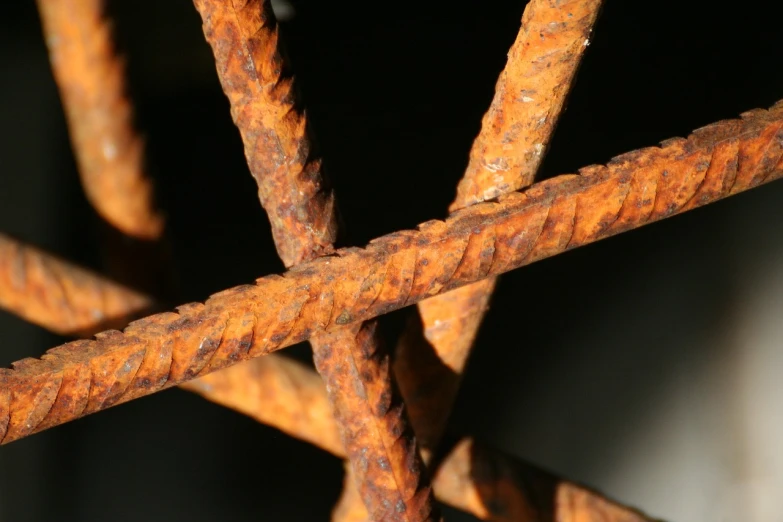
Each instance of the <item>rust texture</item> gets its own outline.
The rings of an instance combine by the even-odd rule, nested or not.
[[[466,173],[459,184],[456,198],[449,209],[453,211],[519,189],[532,183],[550,139],[583,53],[589,43],[589,37],[601,6],[601,0],[538,0],[529,2],[524,12],[520,31],[508,54],[508,61],[498,80],[491,105],[482,122],[481,132],[473,144]]]
[[[723,121],[695,131],[689,138],[666,140],[662,145],[617,156],[606,165],[582,168],[579,175],[562,175],[515,193],[456,212],[444,221],[428,221],[413,231],[402,231],[377,238],[365,248],[349,248],[298,266],[281,275],[273,275],[212,295],[205,304],[193,303],[131,323],[123,332],[110,331],[97,335],[95,341],[77,341],[50,350],[40,359],[27,359],[0,373],[0,435],[4,444],[49,427],[175,385],[253,357],[260,356],[304,340],[327,329],[363,321],[436,295],[700,206],[783,177],[783,102],[768,110],[755,110],[744,114],[742,119]]]
[[[276,354],[246,362],[183,384],[182,388],[198,393],[210,400],[233,409],[341,457],[346,455],[324,386],[319,376],[305,365]],[[30,265],[36,267],[54,266],[68,278],[81,284],[67,284],[74,298],[60,301],[69,308],[67,313],[54,315],[48,311],[47,299],[53,298],[50,289],[60,286],[46,282],[20,296],[4,290],[0,293],[0,299],[11,295],[23,302],[23,306],[11,308],[12,312],[29,309],[26,319],[59,333],[73,316],[95,318],[100,325],[100,318],[95,316],[96,307],[116,302],[127,303],[136,298],[149,304],[151,300],[123,287],[117,286],[98,275],[63,263],[50,255],[36,251],[0,235],[0,267],[13,266],[14,262],[24,264],[24,260],[14,261],[20,255],[37,258]],[[493,517],[494,511],[515,512],[504,507],[491,512],[487,506],[496,506],[538,504],[540,500],[517,498],[530,493],[512,483],[502,488],[476,483],[469,470],[484,468],[483,460],[471,462],[463,452],[454,452],[446,458],[435,482],[436,492],[442,500],[488,520],[507,520]],[[355,496],[344,496],[336,511],[340,520],[366,520],[367,512],[354,486],[345,490]],[[592,513],[595,506],[614,505],[599,497],[593,500],[594,493],[577,488],[574,493],[584,496],[583,512]],[[109,286],[119,300],[113,298],[96,303],[94,298],[102,292],[93,289]],[[510,457],[498,454],[495,458],[507,463],[500,467],[530,467],[523,463],[510,463]],[[91,330],[96,323],[86,320],[84,330]],[[488,494],[496,495],[503,494],[501,501]],[[527,473],[541,474],[533,468]],[[616,506],[612,509],[624,511]]]
[[[22,317],[28,321],[63,335],[87,335],[97,329],[124,326],[129,320],[151,310],[153,303],[149,297],[78,267],[35,248],[25,245],[10,237],[0,234],[0,307]]]
[[[472,148],[468,166],[452,209],[460,208],[530,185],[534,180],[579,65],[602,4],[601,0],[577,0],[573,1],[531,0],[526,6],[517,38],[508,54],[508,61],[497,83],[495,96]],[[419,318],[413,318],[396,349],[395,372],[418,436],[426,447],[436,447],[450,413],[464,367],[496,283],[495,278],[489,278],[418,303]]]
[[[214,52],[221,83],[229,99],[234,120],[243,138],[246,158],[259,187],[259,198],[269,217],[277,250],[287,267],[333,252],[333,244],[338,227],[334,194],[327,188],[320,162],[311,151],[305,114],[295,103],[294,83],[279,52],[277,23],[267,0],[251,0],[241,3],[210,0],[196,0],[195,4],[203,19],[205,35]],[[395,521],[424,521],[438,518],[416,443],[408,424],[403,404],[393,382],[388,353],[380,344],[375,321],[336,330],[311,339],[316,367],[324,379],[362,498],[374,520]]]
[[[351,465],[350,477],[352,476],[372,520],[433,520],[439,517],[435,510],[430,486],[426,480],[416,441],[408,422],[400,395],[393,387],[390,358],[377,332],[377,321],[368,321],[360,324],[337,328],[313,339],[314,357],[316,367],[326,383],[326,387],[335,415],[342,429],[342,437]]]
[[[270,2],[262,0],[194,0],[195,5],[202,17],[204,33],[213,51],[222,87],[230,102],[232,117],[241,134],[250,171],[257,182],[259,198],[269,217],[277,250],[286,267],[332,252],[337,231],[336,227],[334,194],[321,177],[321,161],[313,157],[304,111],[296,105],[293,80],[286,70],[278,45],[279,33]]]
[[[339,456],[346,456],[324,387],[318,374],[301,364],[277,354],[249,361],[183,384],[183,388],[200,394],[208,399],[238,411]],[[105,314],[99,307],[139,301],[149,305],[151,300],[123,287],[117,286],[98,275],[64,263],[49,255],[24,246],[13,240],[0,236],[0,264],[2,268],[0,299],[8,297],[19,300],[23,305],[8,308],[13,312],[27,311],[24,316],[32,322],[61,333],[71,333],[68,326],[73,317],[85,317],[84,330],[91,330],[95,324],[90,318],[100,323]],[[530,502],[516,497],[527,493],[511,484],[511,489],[481,486],[469,475],[470,463],[462,453],[453,452],[445,461],[436,486],[438,495],[453,505],[483,517],[488,511],[485,505],[498,505],[496,500],[486,496],[487,492],[504,491],[504,504]],[[39,273],[43,270],[51,270],[53,274],[32,290],[28,284],[24,294],[6,291],[6,268],[15,264],[35,268],[18,270],[18,274]],[[367,512],[359,498],[345,496],[339,507],[341,520],[366,520]],[[49,290],[62,287],[53,283],[55,277],[61,277],[73,282],[64,284],[72,297],[68,299]],[[55,297],[68,310],[61,314],[51,314],[49,300]],[[599,498],[589,504],[589,509],[598,502],[607,502]],[[109,299],[96,299],[103,294],[110,294]],[[356,495],[356,487],[345,489]],[[588,501],[593,493],[585,492]],[[478,491],[486,495],[478,498]],[[513,466],[526,466],[520,462]],[[510,458],[502,455],[501,460]],[[22,256],[33,260],[28,262]],[[474,468],[482,464],[474,463]]]
[[[445,457],[434,476],[433,487],[439,500],[475,515],[482,520],[542,522],[642,522],[648,519],[585,488],[550,475],[529,464],[489,448],[470,439],[463,439]],[[189,382],[183,387],[219,404],[234,409],[259,421],[273,426],[292,436],[305,440],[340,457],[347,455],[338,435],[338,428],[330,412],[330,405],[325,388],[317,374],[296,361],[275,354],[252,360]],[[367,520],[367,514],[355,488],[347,487],[333,517],[345,521]]]
[[[154,208],[151,183],[144,171],[143,142],[133,129],[132,107],[125,95],[124,63],[115,55],[109,25],[103,14],[105,1],[101,0],[37,0],[54,75],[60,92],[81,177],[89,200],[103,218],[122,233],[143,240],[154,240],[161,236],[164,219]]]

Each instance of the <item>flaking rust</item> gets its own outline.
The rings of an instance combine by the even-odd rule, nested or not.
[[[221,84],[230,101],[233,118],[242,136],[249,167],[258,184],[260,200],[269,217],[277,250],[287,268],[332,252],[337,228],[335,200],[321,169],[321,163],[312,152],[305,114],[296,104],[293,82],[279,50],[279,33],[270,2],[263,0],[230,3],[217,0],[196,0],[195,4],[203,19],[205,35],[214,52]],[[381,345],[374,320],[314,336],[311,340],[316,367],[326,382],[330,398],[363,500],[374,520],[418,522],[439,519],[414,437],[409,427],[403,404],[393,382],[388,353]],[[337,324],[350,321],[350,314],[335,318]]]
[[[342,428],[342,437],[352,469],[352,474],[372,520],[431,520],[439,516],[434,510],[429,483],[422,483],[424,473],[415,438],[405,415],[404,405],[392,382],[389,355],[377,332],[377,321],[369,321],[359,324],[339,327],[313,340],[315,364],[327,385],[326,389],[337,419]]]
[[[670,139],[661,146],[627,153],[610,161],[608,165],[583,168],[578,175],[563,175],[509,195],[456,212],[446,220],[423,223],[417,231],[402,231],[375,239],[365,248],[349,248],[295,267],[284,274],[263,277],[254,284],[236,287],[212,296],[205,303],[180,306],[178,311],[154,315],[130,324],[124,331],[103,332],[93,341],[77,341],[52,349],[39,360],[27,360],[0,374],[0,435],[4,444],[50,427],[285,347],[337,326],[338,317],[358,323],[424,299],[700,206],[783,177],[783,102],[769,109],[747,112],[741,119],[719,122],[694,132],[688,139]],[[491,252],[468,248],[478,243],[492,245]]]
[[[296,103],[293,80],[287,70],[278,45],[279,31],[269,2],[262,0],[222,1],[215,0],[194,0],[195,5],[202,17],[204,33],[213,51],[222,87],[229,100],[233,119],[241,134],[250,171],[257,183],[259,198],[268,214],[277,251],[287,267],[332,252],[337,233],[334,195],[321,173],[321,161],[313,156],[304,111]]]

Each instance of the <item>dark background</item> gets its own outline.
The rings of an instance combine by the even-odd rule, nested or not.
[[[512,453],[600,488],[655,515],[680,522],[703,520],[774,520],[745,507],[777,500],[748,493],[726,502],[748,471],[747,412],[747,403],[733,399],[746,388],[734,370],[736,358],[751,342],[738,324],[754,298],[780,279],[783,184],[775,185],[504,275],[480,335],[449,431],[475,434]],[[436,217],[443,217],[516,32],[525,1],[372,3],[335,1],[291,1],[296,15],[284,24],[284,38],[349,230],[356,243]],[[325,520],[342,486],[342,463],[328,454],[186,392],[172,389],[45,432],[0,449],[0,521],[104,521]],[[783,43],[773,2],[745,2],[728,9],[707,1],[639,2],[608,0],[544,165],[542,177],[565,173],[662,140],[783,98]],[[139,129],[146,135],[150,167],[168,223],[179,287],[176,302],[181,304],[282,269],[273,249],[266,219],[259,205],[195,9],[188,0],[110,2],[121,52],[126,56]],[[8,3],[0,19],[0,230],[95,269],[101,269],[99,222],[82,194],[33,2]],[[64,340],[0,312],[1,364],[39,354]],[[780,328],[762,342],[777,347]],[[778,432],[762,424],[761,433],[773,441]],[[779,389],[760,393],[773,403]],[[777,316],[774,298],[763,310]],[[398,325],[407,310],[388,318]],[[290,350],[305,359],[307,347]],[[448,511],[450,520],[470,520]]]

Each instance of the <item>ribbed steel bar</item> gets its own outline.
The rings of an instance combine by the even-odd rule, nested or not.
[[[517,38],[508,53],[508,60],[496,84],[495,95],[472,147],[468,166],[459,186],[458,194],[450,209],[459,209],[532,184],[544,156],[568,94],[602,4],[601,0],[578,0],[562,2],[547,0],[531,0],[526,6]],[[464,368],[496,283],[496,278],[488,278],[418,303],[418,317],[412,317],[397,345],[394,370],[418,437],[429,451],[436,448],[451,412]],[[349,489],[350,481],[346,481],[346,489],[333,517],[333,522],[347,522],[366,519],[360,505],[351,506],[358,496]]]
[[[210,297],[205,304],[193,303],[134,322],[123,331],[104,332],[91,341],[77,341],[52,349],[40,359],[27,359],[0,373],[0,434],[3,444],[119,403],[137,398],[307,339],[323,331],[363,321],[436,295],[703,205],[783,177],[783,102],[767,110],[748,111],[741,119],[720,122],[698,130],[686,139],[676,138],[654,147],[617,156],[607,165],[582,168],[579,175],[563,175],[506,196],[456,212],[446,220],[425,222],[415,231],[402,231],[377,238],[365,248],[341,249],[334,254],[298,266],[284,274],[264,277],[251,284],[230,289]]]
[[[322,380],[316,373],[302,364],[277,354],[270,354],[185,383],[181,387],[199,394],[212,401],[238,411],[344,458],[345,452]],[[151,299],[114,283],[102,276],[63,262],[52,256],[0,235],[0,268],[17,265],[35,267],[18,271],[26,280],[43,269],[58,275],[48,275],[33,287],[21,280],[19,287],[24,293],[12,292],[14,299],[24,303],[25,319],[56,332],[66,333],[72,317],[86,318],[83,324],[86,331],[101,323],[113,303],[118,303],[122,312],[126,304],[136,300],[151,304]],[[513,463],[511,457],[498,454],[498,460],[509,463],[500,466],[473,459],[473,465],[464,450],[448,456],[440,468],[435,488],[441,500],[488,520],[507,520],[499,513],[514,513],[517,505],[546,505],[549,500],[530,497],[530,491],[514,481],[501,488],[491,485],[504,479],[502,474],[480,473],[474,477],[469,470],[476,467],[501,470],[509,467],[527,469],[523,477],[543,476],[540,471],[522,462]],[[581,509],[592,513],[596,506],[615,506],[610,502],[586,490],[586,495],[596,497],[589,505]],[[9,295],[6,285],[8,273],[4,268],[0,273],[0,300]],[[67,288],[71,298],[63,299],[58,288]],[[58,313],[52,314],[49,309],[53,301],[57,302]],[[77,283],[57,284],[53,278],[60,278]],[[364,518],[367,514],[361,501],[357,499]],[[16,261],[18,255],[34,260]],[[19,314],[21,309],[14,307],[8,311]],[[491,454],[486,448],[482,454]]]
[[[244,141],[246,158],[258,185],[260,199],[269,216],[277,249],[286,266],[290,267],[332,251],[337,227],[334,195],[329,189],[319,161],[313,154],[304,110],[297,106],[293,83],[280,50],[278,27],[268,0],[251,0],[231,3],[218,0],[196,0],[195,4],[203,19],[205,35],[213,50],[221,83],[231,105],[232,115]],[[432,494],[412,431],[409,427],[403,404],[394,384],[388,351],[382,346],[374,320],[324,333],[311,339],[316,367],[326,382],[333,408],[362,498],[374,520],[419,522],[437,519]]]
[[[602,5],[602,0],[531,0],[525,8],[519,33],[508,54],[508,61],[499,77],[490,107],[483,119],[480,132],[472,145],[469,162],[465,173],[459,184],[456,198],[450,207],[452,211],[514,191],[531,184],[545,153],[583,55],[589,43],[591,32]]]
[[[531,465],[469,439],[463,439],[443,459],[434,477],[433,484],[436,495],[441,501],[470,513],[483,520],[525,522],[644,522],[649,520],[641,514],[611,501],[594,492],[565,480],[557,478]],[[330,404],[322,381],[314,371],[293,360],[273,354],[246,362],[186,383],[183,387],[219,404],[236,410],[261,422],[274,426],[292,436],[309,442],[343,458],[345,451],[338,434],[338,428],[330,412]],[[347,488],[336,514],[342,520],[366,520],[367,514],[355,488]]]
[[[204,34],[213,51],[222,88],[230,103],[232,116],[242,138],[248,166],[258,186],[259,198],[268,215],[277,250],[286,267],[332,252],[337,233],[336,211],[333,192],[322,175],[320,159],[314,156],[309,137],[307,120],[303,108],[297,104],[294,84],[279,47],[279,30],[268,0],[239,0],[235,1],[195,0],[194,4],[202,17]]]
[[[33,323],[60,334],[69,336],[88,335],[100,329],[124,326],[134,317],[139,317],[152,310],[153,302],[149,297],[108,279],[95,276],[90,272],[0,233],[0,307]]]
[[[525,8],[520,31],[508,54],[508,61],[498,80],[493,101],[483,120],[481,130],[472,147],[469,163],[451,210],[462,208],[532,184],[549,143],[602,5],[601,0],[573,0],[569,1],[531,0]],[[451,411],[464,367],[496,283],[495,278],[489,278],[418,303],[419,317],[412,321],[397,346],[395,372],[412,419],[425,446],[436,447]]]
[[[105,0],[37,0],[54,76],[60,92],[81,177],[89,200],[103,218],[123,233],[131,237],[148,240],[158,239],[163,231],[163,218],[156,210],[153,203],[151,183],[144,170],[143,141],[134,130],[132,106],[125,94],[124,62],[115,54],[110,28],[110,23],[104,15]]]
[[[153,185],[146,172],[143,138],[134,130],[132,105],[126,94],[126,79],[124,62],[115,52],[110,20],[105,12],[107,0],[37,0],[54,76],[58,87],[81,180],[88,200],[107,225],[102,227],[106,265],[110,273],[121,282],[158,295],[166,294],[170,286],[167,269],[169,254],[166,244],[160,241],[164,228],[164,218],[154,205]]]

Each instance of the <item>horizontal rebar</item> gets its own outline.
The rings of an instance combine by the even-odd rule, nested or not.
[[[428,221],[413,231],[402,231],[377,238],[365,248],[340,249],[335,254],[302,264],[282,275],[265,276],[252,285],[239,286],[214,295],[205,302],[179,306],[176,311],[154,315],[130,324],[124,331],[109,331],[96,335],[96,340],[75,341],[53,349],[38,359],[24,359],[0,374],[0,432],[3,444],[99,410],[185,382],[196,377],[300,342],[321,331],[375,317],[437,294],[564,252],[726,197],[781,177],[783,102],[768,111],[757,110],[744,114],[742,119],[720,122],[694,132],[688,139],[671,139],[656,147],[631,152],[613,159],[607,166],[593,166],[580,170],[580,175],[563,175],[535,185],[529,189],[459,211],[444,221]]]
[[[319,158],[313,153],[305,111],[297,104],[293,80],[280,49],[279,31],[269,0],[246,0],[242,2],[226,2],[222,0],[194,0],[202,19],[205,36],[213,51],[221,84],[230,102],[233,119],[241,134],[249,167],[257,183],[259,198],[269,218],[277,251],[287,268],[333,252],[338,223],[335,200]],[[326,383],[334,415],[339,421],[341,433],[361,496],[374,520],[414,522],[425,522],[439,518],[414,437],[393,379],[389,354],[380,340],[375,319],[365,323],[334,330],[311,338],[316,367]]]
[[[293,436],[311,443],[335,455],[345,457],[345,452],[322,380],[313,370],[295,361],[277,354],[257,358],[185,383],[180,387],[201,395],[207,399],[240,412]],[[95,314],[95,307],[106,306],[112,302],[129,303],[137,299],[150,304],[152,299],[115,284],[99,274],[61,261],[51,255],[0,235],[0,300],[9,294],[5,285],[8,274],[4,267],[14,266],[18,255],[35,258],[30,264],[35,274],[42,267],[54,266],[58,276],[50,276],[38,286],[23,285],[13,293],[15,301],[24,304],[8,310],[19,315],[24,310],[26,319],[56,332],[64,332],[72,317],[93,318],[94,322],[86,321],[82,325],[85,331],[93,331],[103,320]],[[532,497],[522,482],[514,481],[501,488],[491,486],[508,475],[505,469],[525,470],[521,477],[545,477],[540,470],[501,453],[484,448],[480,452],[472,451],[472,461],[464,451],[454,451],[443,461],[438,474],[437,493],[443,501],[487,520],[502,520],[492,513],[514,513],[517,508],[508,506],[539,505],[543,500]],[[624,509],[583,488],[558,479],[558,488],[568,487],[594,498],[583,511],[599,514],[608,509]],[[60,291],[50,292],[60,286],[52,283],[49,277],[58,277],[77,282],[63,284],[72,294],[71,298],[63,300]],[[472,466],[496,471],[475,476],[468,472]],[[61,313],[51,314],[48,310],[53,299],[58,303]],[[105,292],[104,287],[112,288],[110,299],[96,299]],[[485,462],[485,455],[493,455],[502,465]],[[27,273],[25,279],[36,276]]]

